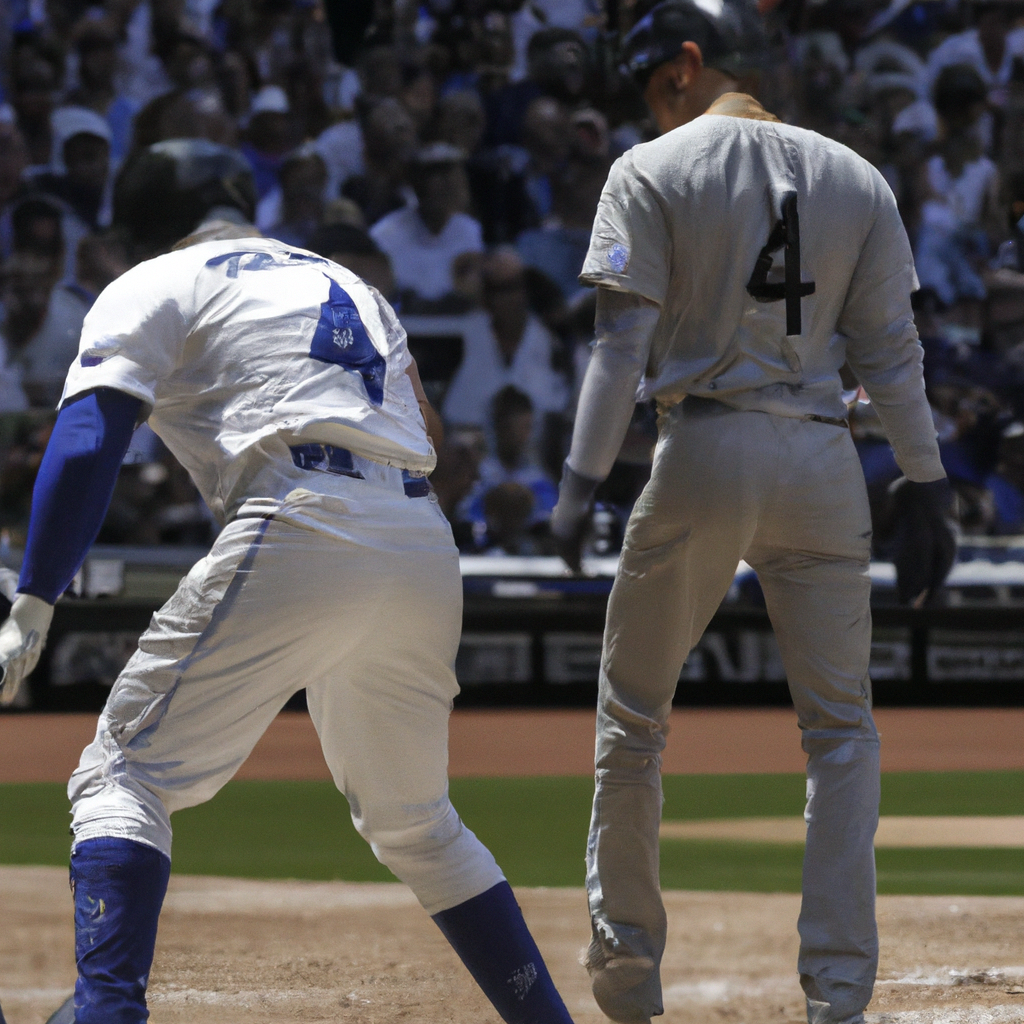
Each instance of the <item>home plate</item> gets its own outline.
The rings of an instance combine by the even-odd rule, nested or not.
[[[875,839],[875,847],[902,848],[1024,848],[1024,816],[882,816]],[[664,840],[708,840],[792,844],[805,842],[806,824],[802,817],[770,817],[680,821],[663,821],[660,836]]]

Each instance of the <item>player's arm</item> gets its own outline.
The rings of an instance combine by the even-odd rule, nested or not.
[[[647,363],[652,337],[660,316],[660,305],[638,294],[598,287],[595,325],[596,337],[592,356],[585,374],[578,405],[570,452],[564,466],[558,501],[551,518],[551,529],[563,558],[572,570],[579,571],[586,518],[596,487],[607,477],[619,452],[635,407],[637,388]]]
[[[955,560],[956,540],[948,517],[952,496],[939,453],[934,422],[924,388],[923,355],[910,304],[910,294],[917,286],[910,246],[891,195],[887,194],[860,256],[838,327],[847,340],[847,359],[852,370],[870,398],[905,476],[896,502],[897,524],[896,562],[898,590],[902,599],[918,605],[934,598]]]
[[[50,625],[56,600],[68,588],[98,533],[111,499],[118,473],[143,404],[139,398],[111,388],[101,388],[73,398],[60,410],[35,483],[25,554],[16,594],[9,617],[0,628],[0,703],[11,703],[21,682],[37,664]]]
[[[444,430],[442,420],[427,398],[419,375],[417,363],[414,358],[410,357],[411,361],[406,371],[412,385],[425,425],[427,434],[435,450],[439,452],[444,440]]]

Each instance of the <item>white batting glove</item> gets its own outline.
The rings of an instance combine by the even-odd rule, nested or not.
[[[18,594],[13,603],[9,616],[0,628],[0,704],[5,705],[12,703],[23,679],[28,676],[38,663],[52,619],[54,609],[52,605],[37,597],[26,594]]]

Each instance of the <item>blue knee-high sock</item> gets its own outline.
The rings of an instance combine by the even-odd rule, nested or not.
[[[75,991],[75,1024],[142,1024],[149,1019],[145,993],[154,952],[158,919],[169,878],[170,860],[156,849],[128,839],[98,838],[79,842],[71,856],[71,877],[75,907],[76,953],[79,974]]]
[[[508,883],[502,882],[478,896],[432,917],[480,987],[507,1024],[572,1024],[571,1018],[555,987]]]

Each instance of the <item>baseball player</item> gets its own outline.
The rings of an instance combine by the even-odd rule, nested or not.
[[[379,859],[412,888],[504,1020],[518,1024],[569,1024],[570,1020],[505,879],[490,853],[462,823],[447,797],[447,722],[457,687],[453,666],[460,633],[462,593],[457,549],[425,476],[433,469],[437,421],[424,396],[402,327],[381,295],[341,266],[230,224],[215,225],[124,274],[101,294],[85,322],[78,359],[69,371],[57,421],[38,476],[18,596],[0,633],[4,701],[36,663],[58,598],[71,581],[99,527],[135,423],[146,419],[188,471],[223,527],[210,553],[194,566],[148,628],[115,686],[69,786],[73,814],[71,866],[79,975],[74,1000],[76,1024],[139,1024],[148,1019],[145,992],[170,865],[172,812],[208,800],[229,780],[290,696],[303,686],[332,776],[349,801],[354,824]]]
[[[783,658],[808,760],[805,854],[799,971],[812,1024],[859,1023],[871,996],[877,961],[873,843],[879,800],[879,742],[870,707],[870,523],[864,480],[847,425],[839,370],[848,361],[877,409],[928,529],[920,595],[940,584],[948,566],[950,530],[943,517],[948,491],[922,382],[922,353],[911,315],[910,294],[917,287],[911,254],[892,194],[879,173],[849,149],[814,133],[781,123],[737,87],[759,49],[743,3],[667,0],[638,23],[626,41],[626,59],[662,132],[660,139],[633,148],[613,165],[601,199],[581,280],[598,286],[595,351],[587,371],[552,526],[570,566],[576,567],[590,497],[613,464],[637,399],[657,399],[660,426],[651,477],[630,518],[608,610],[599,686],[595,795],[587,855],[587,885],[593,932],[587,962],[597,1003],[616,1022],[640,1024],[663,1012],[659,971],[667,929],[659,885],[660,764],[671,703],[682,665],[721,602],[742,558],[757,570]]]

